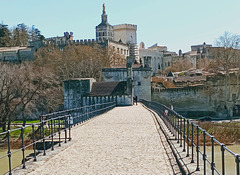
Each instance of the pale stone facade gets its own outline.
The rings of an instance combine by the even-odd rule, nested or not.
[[[112,40],[116,41],[120,41],[120,39],[123,43],[130,44],[130,43],[137,44],[137,36],[136,32],[137,30],[137,26],[132,24],[119,24],[121,25],[117,25],[113,26],[114,30],[114,39]]]
[[[210,55],[210,50],[212,47],[212,45],[208,44],[207,45],[204,41],[204,43],[200,45],[192,45],[191,47],[191,51],[196,51],[197,58],[202,58],[209,57]]]
[[[160,46],[159,44],[155,44],[147,49],[145,49],[144,43],[140,43],[141,47],[140,46],[139,52],[140,62],[142,63],[143,67],[151,67],[153,70],[153,74],[155,75],[159,73],[159,71],[164,71],[169,65],[170,67],[171,62],[175,59],[177,55],[175,52],[171,52],[167,51],[167,47],[165,46]]]
[[[126,57],[129,56],[129,49],[128,45],[124,44],[125,43],[121,43],[114,41],[109,40],[108,43],[108,47],[112,49],[115,53],[122,55]]]
[[[152,68],[133,68],[133,82],[134,96],[135,94],[138,98],[138,100],[143,99],[147,100],[151,100],[151,84]],[[107,69],[103,69],[102,72],[103,78],[105,82],[112,81],[127,81],[127,68],[105,68]]]

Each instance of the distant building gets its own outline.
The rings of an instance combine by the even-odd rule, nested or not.
[[[105,4],[103,4],[103,9],[101,17],[101,22],[100,24],[96,26],[96,39],[88,39],[74,40],[73,37],[73,32],[67,33],[69,32],[64,32],[64,36],[47,38],[43,41],[38,41],[30,42],[30,45],[34,47],[35,50],[45,45],[47,45],[51,44],[56,45],[62,50],[65,46],[70,44],[81,45],[91,45],[98,44],[102,46],[104,48],[108,47],[109,50],[127,58],[127,56],[135,57],[134,58],[138,63],[139,59],[138,49],[137,42],[137,36],[136,32],[137,30],[137,26],[132,24],[122,24],[113,26],[108,23],[108,18],[105,7]]]
[[[138,98],[138,100],[142,99],[151,101],[151,82],[152,72],[152,68],[134,67],[136,68],[132,68],[133,86],[133,95],[136,95]],[[128,73],[127,68],[121,67],[123,68],[106,68],[102,70],[102,74],[104,82],[126,81],[128,81]]]
[[[113,26],[108,23],[107,16],[105,8],[105,4],[103,4],[103,12],[101,16],[102,21],[101,22],[97,27],[96,25],[96,37],[97,43],[104,44],[109,40],[113,40],[114,33],[113,32]]]
[[[191,51],[195,51],[197,55],[197,58],[202,58],[209,57],[210,53],[210,48],[211,50],[212,46],[213,45],[207,44],[205,42],[201,45],[192,45],[191,47]]]
[[[128,57],[126,66],[119,68],[106,68],[102,70],[102,75],[105,82],[97,82],[92,78],[85,78],[75,79],[64,81],[64,103],[65,109],[75,108],[81,106],[85,103],[85,99],[87,100],[103,98],[110,98],[114,97],[118,106],[125,105],[133,105],[133,96],[137,96],[139,100],[143,99],[147,100],[151,100],[151,83],[152,69],[148,68],[136,67],[136,65],[133,65],[133,58]]]
[[[145,45],[143,42],[140,44],[139,53],[140,61],[144,68],[145,67],[149,67],[153,69],[153,74],[155,75],[159,73],[159,71],[163,71],[170,65],[173,60],[178,55],[174,52],[167,51],[167,47],[166,46],[162,46],[157,43],[147,49],[145,49]]]
[[[107,16],[105,8],[105,4],[103,4],[103,12],[101,16],[102,21],[101,22],[97,27],[96,25],[96,42],[104,47],[108,47],[108,48],[113,50],[116,53],[125,56],[125,57],[130,56],[134,58],[137,63],[139,60],[138,51],[137,40],[137,36],[136,32],[137,30],[137,26],[132,24],[122,24],[113,26],[108,23]]]
[[[31,47],[0,47],[0,61],[7,62],[20,62],[29,60],[33,60],[34,58],[33,52]]]

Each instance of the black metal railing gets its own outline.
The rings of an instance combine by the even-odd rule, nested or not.
[[[200,127],[200,126],[172,110],[166,106],[159,103],[142,100],[142,103],[147,107],[151,109],[157,113],[161,118],[164,122],[167,127],[173,135],[175,139],[183,149],[182,151],[186,153],[186,157],[191,157],[191,163],[196,163],[196,171],[200,171],[200,161],[202,160],[201,164],[203,168],[203,174],[206,175],[208,171],[206,170],[209,168],[212,175],[216,173],[216,174],[220,174],[225,175],[226,173],[226,161],[225,159],[226,153],[230,154],[235,161],[235,174],[240,175],[240,170],[239,165],[240,159],[240,155],[236,154],[227,148],[224,144],[220,142],[213,136]],[[221,163],[218,168],[216,166],[215,153],[215,149],[220,149],[221,153]],[[210,149],[207,154],[207,141],[210,141]],[[200,139],[202,144],[200,146]]]
[[[113,99],[108,102],[87,106],[56,112],[50,114],[42,115],[40,118],[40,122],[31,124],[27,124],[26,126],[10,130],[0,133],[0,140],[6,143],[5,147],[7,147],[7,152],[4,156],[0,156],[0,165],[4,163],[1,160],[8,161],[8,171],[9,175],[11,175],[13,167],[12,164],[12,156],[18,152],[22,151],[22,160],[21,165],[22,163],[22,168],[27,168],[25,163],[27,158],[25,152],[28,149],[32,149],[33,153],[32,154],[33,161],[37,161],[37,153],[43,153],[43,155],[46,155],[46,150],[49,149],[54,150],[55,143],[60,147],[62,142],[66,143],[66,142],[71,140],[71,127],[77,124],[82,123],[96,116],[108,111],[112,109],[116,106],[116,101],[115,103]],[[18,144],[20,141],[20,148],[14,150],[11,148],[13,139],[16,139],[16,132],[20,134],[17,136]],[[31,130],[31,134],[27,136],[25,134],[27,130],[29,134],[29,130]],[[14,138],[10,135],[15,133]]]

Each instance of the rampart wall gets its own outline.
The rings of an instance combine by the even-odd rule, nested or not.
[[[239,86],[240,78],[239,76],[238,78],[236,73],[232,73],[227,80],[225,75],[219,75],[212,77],[207,77],[207,81],[206,85],[191,87],[177,88],[161,89],[157,87],[153,87],[151,92],[151,97],[152,101],[160,102],[168,106],[173,105],[174,109],[178,112],[190,117],[196,117],[209,116],[227,118],[233,116],[234,110],[235,107],[240,105],[240,90]],[[228,83],[223,83],[226,81]]]

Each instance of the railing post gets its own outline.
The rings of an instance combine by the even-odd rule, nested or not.
[[[173,123],[173,118],[171,114],[172,113],[169,113],[169,117],[170,121],[171,132],[173,135],[174,137],[174,133],[173,126],[174,126]]]
[[[211,165],[212,175],[214,175],[214,169],[215,165],[214,158],[214,136],[211,137],[212,151],[212,160]]]
[[[225,148],[224,149],[225,145],[223,144],[221,145],[222,159],[222,175],[225,175],[225,158],[224,154]]]
[[[237,153],[236,158],[236,167],[237,175],[240,175],[240,171],[239,164],[240,160],[239,159],[240,157]]]
[[[189,120],[187,120],[187,153],[186,157],[189,157]]]
[[[199,164],[199,126],[197,126],[197,145],[196,149],[197,153],[197,166],[196,171],[200,171]]]
[[[60,130],[60,116],[58,116],[58,128],[59,142],[59,146],[61,146],[61,142],[60,133],[61,135]]]
[[[52,150],[54,150],[54,146],[53,137],[53,119],[51,119],[51,131],[52,145]]]
[[[191,163],[194,163],[194,136],[193,138],[194,132],[194,126],[192,122],[191,121],[192,131],[192,137],[191,141],[192,153],[192,158]]]
[[[9,129],[7,133],[8,141],[8,152],[9,166],[9,175],[12,175],[11,170],[11,157],[10,144],[10,131]]]
[[[65,136],[65,143],[67,143],[67,116],[64,116],[65,122],[65,128],[64,126],[65,130],[64,128]]]
[[[69,128],[69,141],[71,141],[71,128],[70,119],[71,115],[67,116],[69,117],[68,123],[69,122],[68,124]]]
[[[180,126],[179,119],[179,115],[177,115],[177,118],[178,122],[177,126],[178,130],[177,128],[178,132],[178,138],[177,143],[179,143],[180,131],[179,124]]]
[[[42,129],[43,139],[42,137],[43,141],[43,147],[44,151],[43,155],[45,156],[46,154],[46,150],[45,139],[45,135],[44,131],[45,133],[44,128],[44,121],[42,121]]]
[[[54,130],[54,135],[57,135],[55,134],[56,128],[56,120],[54,118],[53,124],[54,122],[54,127],[53,132]]]
[[[183,148],[183,152],[187,151],[186,150],[185,147],[186,149],[185,136],[186,136],[185,133],[185,125],[186,119],[184,117],[184,125],[183,138],[183,144],[184,144]]]
[[[180,137],[181,135],[180,140],[180,147],[182,147],[182,138],[183,140],[182,135],[183,137],[182,132],[182,117],[179,118],[181,118],[180,123]]]
[[[204,175],[206,175],[206,132],[204,129],[203,134],[203,145],[204,143],[203,148],[203,157],[204,171]]]
[[[26,127],[22,127],[21,130],[22,144],[22,157],[23,155],[22,164],[23,164],[22,168],[25,169],[26,168],[25,163],[25,151],[24,138],[24,128]]]
[[[36,161],[36,147],[35,134],[34,124],[32,124],[32,131],[33,143],[34,157],[34,161]]]
[[[177,140],[177,133],[178,135],[177,130],[177,119],[175,114],[174,116],[174,122],[175,136],[175,140]]]

